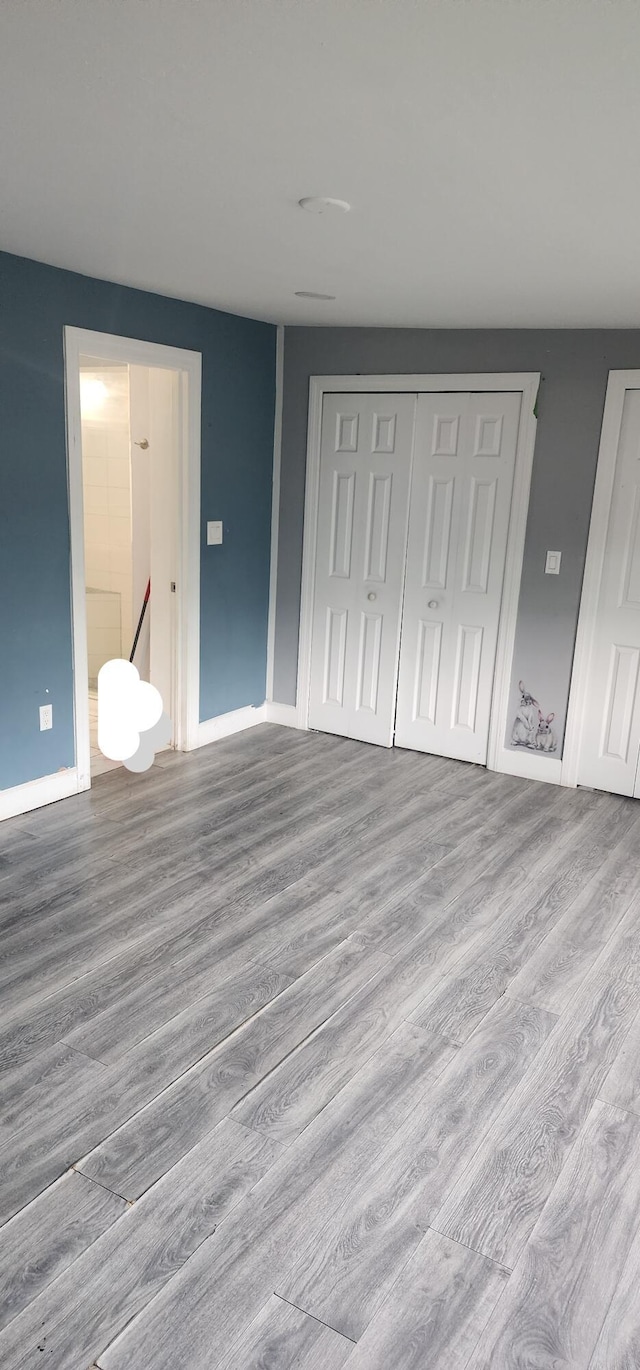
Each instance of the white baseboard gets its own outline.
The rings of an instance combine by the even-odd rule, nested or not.
[[[20,815],[78,793],[80,789],[77,770],[75,767],[0,791],[0,821]]]
[[[278,703],[271,701],[267,701],[265,706],[266,710],[266,721],[284,726],[295,728],[299,728],[298,711],[296,706],[291,706]]]
[[[208,745],[216,741],[265,722],[269,722],[295,728],[299,727],[297,707],[267,701],[261,706],[249,706],[213,718],[200,723],[198,727],[196,747]]]
[[[221,715],[199,723],[197,736],[196,747],[200,747],[211,743],[267,721],[266,716],[266,707],[264,703],[259,707],[249,706]]]
[[[534,780],[558,785],[562,783],[561,777],[562,767],[561,760],[548,756],[537,754],[524,748],[517,750],[502,748],[499,753],[495,769],[499,772]]]

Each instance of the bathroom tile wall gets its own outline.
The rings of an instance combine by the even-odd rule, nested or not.
[[[91,380],[100,380],[106,388],[107,396],[100,408],[83,406],[82,431],[85,550],[85,581],[87,592],[87,625],[90,680],[95,678],[100,665],[114,655],[129,656],[132,632],[132,543],[128,369],[123,367],[101,370],[83,370],[82,376]]]

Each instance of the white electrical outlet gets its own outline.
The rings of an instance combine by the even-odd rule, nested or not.
[[[220,545],[223,541],[223,521],[207,521],[207,545]]]
[[[53,725],[52,710],[52,705],[46,705],[39,708],[40,726],[41,731],[52,729]]]

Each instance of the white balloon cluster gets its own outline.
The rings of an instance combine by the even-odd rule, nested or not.
[[[153,763],[156,750],[166,745],[171,737],[171,720],[163,710],[163,702],[159,691],[148,682],[142,681],[134,664],[123,659],[112,659],[104,664],[98,674],[98,746],[107,758],[123,762],[127,770],[141,772],[150,768]]]

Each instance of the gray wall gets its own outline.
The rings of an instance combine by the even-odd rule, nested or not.
[[[609,369],[640,367],[640,330],[468,330],[291,328],[285,330],[282,458],[275,649],[274,698],[280,703],[295,704],[297,663],[309,377],[315,375],[541,371],[542,379],[538,403],[538,424],[514,660],[511,716],[519,699],[517,680],[522,677],[546,714],[553,711],[560,744],[563,735],[602,416]],[[563,551],[561,576],[544,576],[545,550]]]

